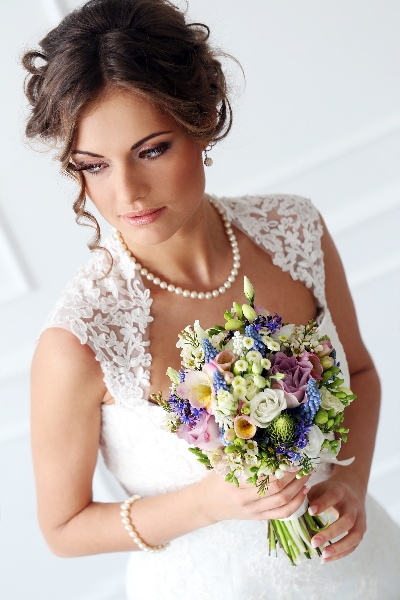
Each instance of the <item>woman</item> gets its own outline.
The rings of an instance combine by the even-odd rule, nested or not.
[[[307,591],[309,597],[348,598],[394,597],[400,548],[400,534],[388,517],[367,497],[369,528],[366,532],[366,492],[379,410],[379,384],[375,369],[362,342],[340,259],[321,219],[308,199],[284,196],[220,199],[205,196],[204,164],[209,165],[208,148],[228,134],[232,117],[222,68],[208,43],[206,26],[185,24],[184,15],[165,0],[92,0],[66,18],[41,41],[41,52],[28,52],[22,61],[30,74],[25,91],[33,107],[26,133],[60,145],[60,159],[64,170],[79,182],[81,191],[74,205],[78,223],[85,217],[96,229],[92,256],[66,288],[43,329],[32,364],[32,435],[40,524],[49,547],[59,556],[77,556],[116,551],[132,551],[126,583],[128,599],[184,598],[294,598]],[[272,482],[265,498],[259,498],[256,489],[243,483],[238,489],[206,471],[187,450],[186,443],[162,429],[163,411],[149,400],[151,393],[168,390],[167,366],[180,367],[179,350],[174,350],[178,332],[197,318],[205,329],[219,321],[225,309],[241,296],[244,273],[252,280],[259,300],[286,321],[300,324],[316,317],[339,351],[345,379],[350,371],[352,387],[370,418],[361,422],[359,400],[345,412],[352,435],[340,459],[357,455],[357,461],[345,468],[336,465],[299,480],[294,472]],[[307,492],[313,512],[333,509],[339,518],[314,539],[316,545],[341,537],[324,551],[323,565],[314,561],[290,570],[285,558],[267,558],[264,519],[289,517],[302,503]],[[141,537],[130,536],[121,521],[119,503],[93,503],[91,487],[99,443],[107,464],[129,494],[141,494],[139,501],[125,503],[124,513]],[[101,246],[98,223],[85,207],[86,195],[114,229]],[[379,534],[384,527],[388,531],[384,544]],[[161,554],[146,551],[167,546]]]

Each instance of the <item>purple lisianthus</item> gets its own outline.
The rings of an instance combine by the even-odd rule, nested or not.
[[[272,364],[271,374],[281,373],[285,374],[285,378],[275,382],[272,387],[281,389],[285,392],[285,396],[288,408],[293,408],[298,406],[306,401],[306,392],[307,384],[311,376],[314,366],[307,356],[302,357],[288,356],[282,352],[279,352],[274,355],[269,356]]]

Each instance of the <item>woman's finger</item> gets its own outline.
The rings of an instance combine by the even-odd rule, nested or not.
[[[309,498],[310,505],[308,511],[310,515],[315,515],[321,513],[331,507],[333,507],[340,502],[343,498],[343,491],[340,486],[330,488],[325,492],[321,496],[313,498],[312,493]]]
[[[308,491],[307,486],[303,486],[298,492],[288,503],[283,506],[278,507],[265,510],[259,513],[257,518],[261,520],[270,519],[280,519],[289,517],[301,506],[304,501],[304,498]],[[273,500],[268,499],[263,500],[268,500],[271,505]]]
[[[325,530],[313,536],[312,540],[312,544],[314,548],[315,548],[347,532],[351,531],[355,523],[357,512],[353,510],[347,512],[341,516]]]
[[[362,541],[363,535],[360,529],[353,530],[348,533],[345,537],[338,541],[326,547],[323,551],[322,558],[335,558],[341,555],[346,552],[348,552],[355,548]]]

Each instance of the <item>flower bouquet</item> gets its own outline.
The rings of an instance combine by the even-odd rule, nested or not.
[[[254,306],[254,290],[249,280],[244,277],[244,295],[249,302],[241,305],[236,302],[224,315],[226,323],[204,331],[198,321],[180,332],[177,347],[181,348],[182,368],[179,372],[169,367],[166,373],[172,381],[168,400],[160,394],[152,396],[168,414],[167,429],[190,444],[189,449],[207,469],[214,469],[237,487],[240,479],[256,486],[260,495],[266,494],[271,474],[280,479],[289,468],[298,467],[297,479],[312,472],[321,461],[334,462],[342,441],[346,442],[348,430],[341,426],[344,410],[356,396],[344,385],[334,349],[328,336],[321,336],[314,320],[300,326],[285,324],[277,314],[272,315],[261,306]],[[329,516],[308,515],[306,498],[303,506],[287,519],[268,520],[268,535],[270,554],[280,545],[294,566],[303,556],[309,559],[321,555],[321,549],[311,547],[311,536],[329,525]]]

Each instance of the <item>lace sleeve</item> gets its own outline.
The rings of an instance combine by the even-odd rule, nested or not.
[[[71,282],[67,285],[47,320],[42,330],[52,327],[60,327],[68,330],[78,337],[82,344],[87,344],[93,351],[102,369],[106,386],[118,404],[131,407],[145,398],[145,390],[149,385],[149,367],[151,363],[151,355],[146,351],[149,344],[147,324],[154,319],[150,316],[151,299],[149,290],[145,289],[130,259],[118,252],[117,241],[111,236],[103,243],[110,251],[113,257],[114,263],[111,273],[103,279],[99,279],[109,266],[106,262],[105,253],[98,251],[92,255],[88,262],[80,268]]]
[[[321,246],[321,239],[323,231],[318,211],[310,200],[299,196],[279,195],[270,195],[266,196],[247,196],[239,198],[224,198],[218,199],[223,205],[233,223],[271,255],[273,263],[278,266],[284,271],[289,272],[293,279],[302,281],[307,287],[312,290],[319,307],[326,308],[325,289],[325,279],[323,253]]]

